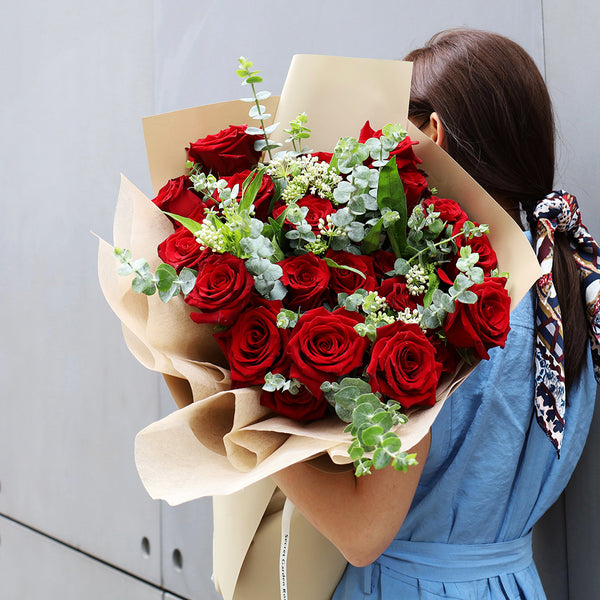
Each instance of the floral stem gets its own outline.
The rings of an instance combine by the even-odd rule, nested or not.
[[[263,131],[263,135],[267,148],[267,152],[271,161],[273,160],[272,154],[270,149],[268,148],[269,144],[269,140],[267,135],[265,131],[264,121],[261,117],[261,127]],[[251,86],[255,102],[258,112],[258,114],[262,116],[262,112],[260,106],[257,96],[254,84],[252,82]]]
[[[455,234],[449,238],[440,241],[433,244],[434,248],[441,245],[446,244],[463,235],[462,231],[458,232],[460,233]],[[415,259],[418,259],[425,251],[431,248],[427,247],[419,251],[412,257],[407,261],[410,265]]]

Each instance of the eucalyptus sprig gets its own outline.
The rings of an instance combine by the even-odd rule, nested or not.
[[[396,470],[405,471],[411,466],[417,464],[416,454],[409,454],[401,450],[401,441],[392,428],[407,422],[407,417],[400,412],[400,406],[397,402],[389,400],[384,404],[377,395],[373,393],[369,384],[360,378],[352,378],[346,377],[339,382],[324,382],[321,387],[327,399],[334,407],[337,415],[343,421],[349,423],[345,431],[351,433],[353,440],[347,451],[354,462],[356,477],[371,473],[371,468],[382,469],[391,464]]]
[[[116,247],[114,251],[115,256],[119,259],[122,265],[118,271],[119,275],[125,276],[135,273],[135,277],[132,282],[132,289],[137,293],[142,293],[146,295],[152,295],[158,290],[160,299],[166,303],[181,292],[185,295],[190,293],[194,287],[198,272],[184,267],[178,275],[172,266],[161,262],[153,275],[147,261],[143,258],[132,261],[132,256],[130,250]]]
[[[308,150],[302,148],[302,140],[310,137],[311,130],[305,126],[308,120],[307,114],[303,112],[298,115],[295,120],[290,121],[290,129],[284,129],[284,132],[289,134],[289,137],[285,140],[286,144],[291,142],[295,153],[300,154]]]
[[[272,116],[266,112],[266,107],[259,102],[271,96],[271,92],[267,91],[257,91],[254,85],[263,81],[259,74],[259,70],[252,70],[253,63],[243,57],[238,58],[239,67],[236,73],[244,80],[242,85],[250,85],[252,90],[253,96],[250,98],[243,98],[240,100],[254,104],[249,111],[249,116],[254,119],[260,121],[261,127],[247,127],[246,132],[250,135],[259,135],[264,138],[256,141],[255,140],[254,149],[260,152],[265,151],[269,154],[269,159],[272,160],[271,150],[281,146],[280,143],[270,141],[268,137],[277,127],[280,123],[275,123],[269,126],[265,126],[265,121]]]

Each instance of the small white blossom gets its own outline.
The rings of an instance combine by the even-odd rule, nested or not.
[[[416,296],[423,294],[427,288],[428,278],[426,271],[419,265],[414,265],[409,270],[406,276],[406,284],[410,294]]]
[[[338,174],[333,171],[328,163],[320,161],[312,155],[304,155],[297,157],[286,156],[274,159],[267,168],[267,173],[271,176],[277,178],[290,178],[282,194],[282,199],[287,205],[301,198],[309,193],[316,196],[333,200],[332,191],[342,179]]]
[[[418,309],[411,309],[407,307],[402,311],[397,314],[397,320],[401,321],[405,323],[415,323],[420,325],[421,317],[420,313],[419,313]]]
[[[195,234],[196,240],[202,249],[211,248],[214,252],[221,253],[225,252],[226,242],[222,232],[215,227],[209,219],[204,219],[199,230]]]

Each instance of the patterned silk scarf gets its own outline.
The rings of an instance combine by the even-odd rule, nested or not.
[[[555,232],[566,232],[579,270],[582,289],[587,307],[590,343],[596,380],[600,383],[600,248],[581,221],[581,214],[575,197],[561,190],[552,192],[537,205],[533,215],[537,221],[537,234],[536,251],[543,273],[537,283],[537,293],[536,324],[537,334],[535,358],[536,370],[535,383],[536,387],[535,402],[538,422],[555,447],[559,456],[564,431],[566,402],[565,387],[563,329],[560,310],[552,276],[554,237]]]

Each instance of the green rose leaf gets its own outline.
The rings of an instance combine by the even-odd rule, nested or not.
[[[399,219],[392,223],[387,230],[388,236],[394,253],[399,257],[405,252],[407,244],[406,239],[407,210],[406,199],[401,179],[398,170],[395,157],[392,157],[382,169],[381,169],[377,191],[377,200],[380,211],[385,208],[395,211],[399,214]]]
[[[201,228],[201,224],[189,218],[180,216],[169,212],[165,212],[168,216],[172,218],[188,229],[192,234],[196,234]]]

